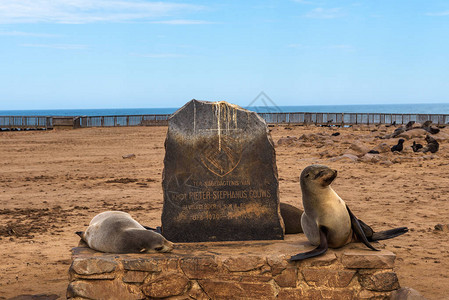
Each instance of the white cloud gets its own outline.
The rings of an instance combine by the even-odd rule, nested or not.
[[[202,10],[204,7],[198,5],[184,4],[168,2],[152,2],[141,0],[77,0],[0,0],[0,23],[69,23],[73,24],[99,22],[118,22],[144,20],[151,18],[158,18]]]
[[[34,37],[49,38],[60,37],[60,35],[51,34],[41,33],[26,32],[16,31],[0,31],[0,36],[17,36]]]
[[[83,50],[88,48],[87,45],[73,44],[22,44],[21,46],[25,47],[42,48],[47,48],[63,50]]]
[[[308,18],[325,19],[330,19],[337,18],[345,16],[344,15],[341,8],[332,8],[328,9],[322,8],[316,8],[303,15]]]
[[[181,20],[174,20],[156,21],[151,21],[150,23],[156,24],[160,24],[179,25],[192,25],[211,24],[217,24],[214,22],[212,22],[200,20],[185,20],[179,19]]]
[[[449,10],[447,11],[438,12],[430,13],[426,13],[427,16],[449,16]]]

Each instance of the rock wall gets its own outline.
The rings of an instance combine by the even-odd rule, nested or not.
[[[74,248],[69,274],[70,281],[67,292],[68,299],[152,299],[156,298],[177,299],[367,299],[389,299],[392,291],[399,289],[398,279],[393,269],[396,255],[386,250],[376,251],[367,250],[363,244],[352,244],[336,250],[330,250],[323,256],[300,262],[289,262],[288,258],[294,254],[305,251],[311,248],[302,235],[289,236],[283,241],[265,241],[177,244],[172,254],[129,254],[123,255],[99,253],[85,247]]]

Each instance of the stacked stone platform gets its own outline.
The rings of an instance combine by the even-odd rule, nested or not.
[[[290,256],[313,248],[302,234],[286,236],[286,240],[266,241],[256,241],[189,243],[176,244],[174,252],[162,254],[110,254],[97,252],[82,245],[73,249],[72,262],[69,272],[69,283],[67,297],[73,299],[253,299],[389,299],[392,291],[399,289],[399,282],[393,269],[396,256],[388,250],[372,251],[358,243],[350,244],[340,249],[330,249],[325,255],[300,262],[288,262]],[[383,248],[379,243],[376,247]]]

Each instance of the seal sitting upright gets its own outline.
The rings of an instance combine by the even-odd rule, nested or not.
[[[95,216],[91,221],[88,228],[85,232],[76,232],[88,245],[91,248],[98,251],[112,253],[135,253],[168,252],[173,249],[173,243],[167,240],[160,234],[151,230],[148,230],[131,217],[128,213],[120,211],[106,211]]]
[[[368,247],[373,250],[377,250],[371,245],[369,241],[373,241],[392,238],[405,233],[409,230],[405,227],[403,227],[375,233],[370,227],[360,220],[355,217],[345,203],[330,186],[337,175],[337,171],[323,165],[312,165],[305,168],[302,172],[300,178],[302,193],[304,212],[301,217],[301,221],[302,229],[311,244],[319,246],[317,248],[308,252],[298,254],[291,257],[291,261],[301,260],[320,255],[326,252],[328,247],[335,248],[341,247],[351,242],[354,234],[356,240],[361,241]]]

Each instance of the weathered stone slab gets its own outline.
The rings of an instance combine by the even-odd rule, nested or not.
[[[71,267],[74,272],[81,275],[88,275],[108,273],[114,271],[118,263],[108,258],[76,258],[72,263]]]
[[[309,285],[314,286],[340,287],[344,287],[348,286],[357,271],[351,270],[340,270],[318,269],[309,269],[307,268],[302,271],[303,276]]]
[[[163,178],[164,202],[162,217],[162,229],[165,237],[174,242],[229,241],[238,240],[266,240],[283,239],[283,224],[280,214],[278,181],[274,146],[264,120],[255,113],[225,102],[208,102],[192,100],[171,116],[165,144],[166,149]]]
[[[350,268],[393,268],[396,256],[394,253],[385,250],[380,252],[369,251],[353,250],[349,250],[344,252],[342,256],[342,262],[345,267]]]
[[[179,295],[184,292],[188,283],[189,283],[189,279],[185,276],[178,273],[168,273],[154,280],[143,286],[142,290],[146,296],[149,296],[155,298],[162,298]]]
[[[380,272],[373,274],[360,274],[359,279],[361,286],[369,290],[382,292],[383,291],[390,291],[395,290],[400,288],[399,282],[396,273],[389,271],[391,272]]]
[[[82,297],[90,299],[140,299],[144,298],[142,292],[135,286],[127,285],[122,282],[118,280],[91,280],[87,281],[76,281],[70,282],[67,292],[67,298]]]

